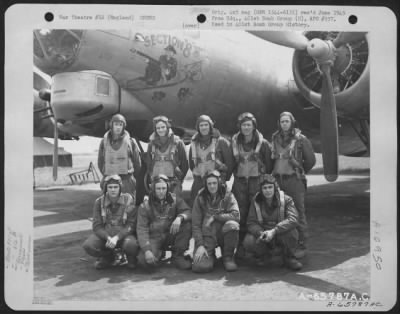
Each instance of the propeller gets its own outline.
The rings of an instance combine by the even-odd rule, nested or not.
[[[331,66],[328,64],[322,64],[320,67],[323,75],[321,95],[320,120],[322,154],[324,169],[324,176],[330,183],[336,180],[338,176],[338,129],[337,118],[336,105],[331,78]]]
[[[324,168],[324,175],[328,182],[332,182],[336,180],[338,176],[338,155],[339,151],[338,146],[338,129],[336,105],[331,74],[331,69],[334,64],[336,56],[336,48],[332,41],[324,41],[315,37],[314,39],[310,40],[307,49],[308,54],[316,61],[322,74],[321,104],[320,105],[320,120],[321,140],[322,156]]]
[[[58,172],[58,132],[57,121],[54,117],[54,135],[53,154],[53,180],[55,181],[57,180]]]
[[[50,111],[51,111],[51,115],[54,127],[53,140],[54,138],[53,149],[53,180],[56,181],[58,176],[58,131],[57,120],[51,107],[50,100],[51,102],[51,93],[49,89],[44,88],[39,91],[39,97],[47,102],[47,106]]]
[[[308,41],[310,40],[306,37],[300,33],[291,32],[263,31],[247,31],[250,33],[260,38],[274,43],[280,45],[295,49],[302,50],[307,48]]]
[[[322,75],[322,82],[320,112],[321,144],[325,178],[331,182],[336,180],[338,176],[338,129],[336,104],[331,73],[336,57],[336,50],[344,44],[360,40],[365,36],[365,32],[340,32],[333,41],[316,38],[310,40],[302,34],[293,32],[255,31],[248,32],[261,38],[280,45],[298,50],[307,50],[307,53],[315,60]]]

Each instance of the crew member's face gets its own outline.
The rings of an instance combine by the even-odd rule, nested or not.
[[[280,118],[280,123],[281,129],[285,132],[289,131],[291,127],[291,120],[289,116],[285,116],[285,115]]]
[[[204,121],[199,123],[199,130],[201,135],[204,136],[208,135],[210,132],[210,124],[208,122]]]
[[[169,50],[166,50],[166,54],[168,58],[168,59],[172,57],[173,56],[173,52]]]
[[[111,183],[107,185],[107,190],[108,194],[111,198],[115,198],[119,196],[120,188],[119,184],[115,183]]]
[[[274,184],[271,184],[267,183],[262,186],[262,192],[265,198],[268,199],[272,199],[274,195]]]
[[[155,184],[155,194],[158,199],[161,200],[165,199],[167,192],[167,183],[162,181]]]
[[[241,125],[241,132],[244,136],[248,136],[251,135],[254,129],[254,126],[252,121],[249,120],[244,122]]]
[[[113,124],[113,134],[116,135],[121,135],[123,130],[124,124],[122,121],[114,121]]]
[[[217,193],[218,189],[218,179],[214,177],[210,177],[206,179],[207,188],[208,190],[211,195],[215,195]]]
[[[167,134],[167,126],[164,122],[160,121],[156,124],[156,131],[157,133],[160,137],[168,135]]]

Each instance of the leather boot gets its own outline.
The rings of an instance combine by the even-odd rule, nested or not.
[[[295,257],[285,257],[284,260],[284,265],[288,268],[295,271],[299,270],[303,267],[302,263],[298,261]]]
[[[237,264],[236,264],[234,259],[235,253],[235,248],[237,247],[239,238],[239,232],[235,231],[232,230],[224,234],[224,244],[222,248],[223,256],[223,263],[226,270],[227,271],[236,271],[238,268]],[[237,251],[240,254],[239,248],[241,247],[243,250],[243,255],[245,255],[244,252],[244,247],[240,245]]]
[[[186,270],[188,270],[192,268],[192,262],[190,258],[190,256],[184,256],[184,254],[182,253],[177,253],[172,255],[172,261],[173,265],[179,269]]]
[[[232,256],[226,256],[224,257],[223,258],[223,263],[226,271],[230,272],[235,271],[239,268],[238,267],[234,260],[234,257]]]
[[[122,266],[127,264],[128,262],[125,253],[121,250],[123,249],[114,249],[113,251],[114,259],[112,263],[112,266]]]
[[[135,256],[131,256],[127,255],[127,265],[126,263],[127,268],[128,268],[132,270],[136,269],[137,265],[137,260]]]
[[[295,252],[295,257],[298,259],[304,258],[306,255],[306,247],[304,242],[303,241],[299,241],[298,245]]]

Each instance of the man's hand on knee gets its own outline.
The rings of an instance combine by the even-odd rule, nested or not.
[[[193,261],[195,264],[200,262],[203,258],[203,257],[207,257],[208,259],[208,255],[207,251],[203,245],[201,246],[199,246],[193,258]]]

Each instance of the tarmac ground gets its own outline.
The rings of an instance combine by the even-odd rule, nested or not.
[[[259,267],[246,263],[239,263],[239,271],[228,274],[223,268],[222,261],[218,260],[215,271],[207,274],[196,274],[190,271],[181,271],[174,268],[167,257],[157,271],[151,272],[138,268],[132,271],[122,266],[98,271],[94,267],[95,259],[87,255],[82,248],[82,243],[91,233],[91,219],[94,200],[101,194],[98,184],[56,187],[34,190],[34,296],[53,301],[141,301],[149,302],[164,301],[180,302],[193,301],[207,302],[228,301],[232,307],[238,301],[293,301],[305,299],[311,300],[315,294],[327,293],[348,293],[357,295],[370,294],[370,176],[342,175],[335,184],[326,182],[322,175],[310,175],[306,204],[310,235],[307,256],[302,260],[303,268],[296,272],[282,267],[280,259],[276,259],[267,267]],[[191,181],[184,184],[184,197],[188,197]],[[251,311],[251,303],[245,303]]]

